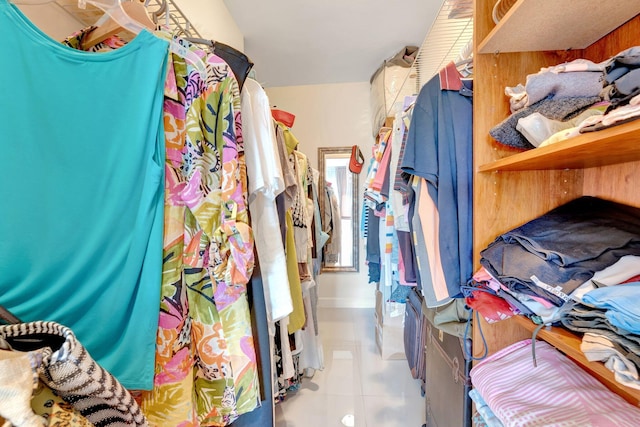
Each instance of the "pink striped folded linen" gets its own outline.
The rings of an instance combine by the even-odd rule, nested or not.
[[[543,426],[568,427],[640,427],[640,409],[630,404],[612,392],[568,358],[544,341],[535,341],[537,367],[533,367],[531,340],[527,339],[509,346],[481,361],[472,369],[470,374],[473,385],[505,427],[539,427]]]

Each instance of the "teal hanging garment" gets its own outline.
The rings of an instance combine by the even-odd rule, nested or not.
[[[162,121],[162,107],[168,43],[145,30],[120,49],[103,53],[77,51],[62,45],[41,32],[13,4],[0,0],[0,188],[0,303],[24,321],[51,320],[71,328],[93,358],[129,389],[149,389],[153,386],[155,346],[161,285],[164,181],[164,131]]]

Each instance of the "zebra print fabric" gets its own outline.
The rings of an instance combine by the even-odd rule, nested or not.
[[[97,427],[147,427],[148,423],[138,404],[127,390],[120,384],[118,380],[94,361],[69,328],[54,322],[37,321],[10,325],[0,325],[0,348],[3,340],[13,349],[19,351],[42,351],[43,359],[39,373],[41,380]]]

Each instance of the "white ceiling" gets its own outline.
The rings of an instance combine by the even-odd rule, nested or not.
[[[245,38],[244,52],[254,62],[257,78],[264,86],[269,87],[369,81],[371,76],[384,60],[392,56],[407,45],[420,46],[437,14],[442,4],[441,0],[223,0]]]

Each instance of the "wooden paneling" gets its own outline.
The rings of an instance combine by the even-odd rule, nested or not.
[[[479,252],[484,248],[499,234],[517,226],[546,212],[559,205],[580,195],[583,189],[582,170],[562,171],[535,171],[520,173],[499,172],[475,173],[474,181],[474,265],[479,268]],[[479,171],[480,167],[504,158],[509,158],[520,151],[502,145],[493,140],[489,134],[490,129],[505,119],[510,114],[508,98],[504,93],[505,86],[514,86],[525,81],[527,74],[538,72],[541,67],[557,64],[566,57],[555,52],[535,52],[533,53],[515,53],[480,55],[474,56],[474,170]],[[476,5],[481,6],[487,3],[478,0]]]
[[[630,162],[623,164],[597,168],[593,168],[585,170],[584,181],[584,194],[614,201],[638,207],[640,207],[640,166],[639,162]]]
[[[623,26],[617,29],[606,37],[593,44],[584,50],[584,57],[595,62],[603,61],[630,47],[640,45],[640,15],[638,15]],[[640,13],[640,8],[636,8],[636,13]]]
[[[640,207],[640,164],[637,160],[637,153],[629,155],[625,163],[610,166],[589,168],[585,170],[584,187],[583,191],[585,195],[597,196],[603,198]],[[640,14],[618,29],[605,38],[585,49],[585,57],[595,61],[602,61],[630,47],[640,45]],[[629,135],[620,139],[618,147],[614,146],[610,150],[617,156],[620,151],[626,150],[634,145],[636,151],[640,153],[640,120],[624,126],[630,129]]]
[[[474,325],[473,338],[473,353],[476,358],[480,357],[484,354],[485,350],[483,343],[486,342],[489,355],[515,342],[523,340],[531,337],[531,333],[526,329],[514,318],[501,321],[497,323],[488,324],[482,317],[478,325]]]
[[[549,211],[554,208],[581,195],[583,186],[583,172],[579,170],[555,171],[500,172],[481,174],[476,175],[474,183],[474,195],[476,199],[474,206],[474,252],[476,269],[479,267],[480,252],[500,234],[518,226]]]

